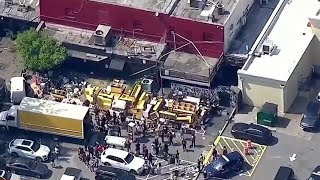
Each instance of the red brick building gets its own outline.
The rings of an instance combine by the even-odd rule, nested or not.
[[[206,0],[160,0],[157,2],[149,0],[65,0],[41,0],[40,7],[40,19],[45,22],[94,31],[99,24],[110,26],[114,33],[123,36],[129,37],[135,39],[142,39],[146,41],[161,43],[165,43],[169,49],[174,49],[178,48],[182,52],[199,55],[203,58],[197,60],[193,59],[190,60],[192,68],[199,61],[206,59],[204,64],[208,70],[206,77],[203,82],[210,82],[212,78],[220,63],[223,53],[228,47],[230,42],[236,34],[245,21],[246,15],[253,3],[253,0],[239,1],[222,0],[218,2],[212,3]],[[188,78],[185,73],[183,76],[179,75],[173,80],[188,79]],[[184,69],[190,69],[187,67],[182,67],[176,70],[180,72]],[[186,61],[182,60],[179,64],[188,64],[189,60]],[[165,72],[162,77],[169,76],[170,72]],[[204,68],[199,68],[192,71],[202,71]],[[192,81],[200,81],[196,78],[189,78]],[[177,69],[171,65],[171,69]],[[176,57],[167,57],[176,59]],[[177,63],[168,63],[172,65]],[[185,45],[180,49],[179,47]]]

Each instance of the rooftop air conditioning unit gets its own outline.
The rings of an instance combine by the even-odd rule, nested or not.
[[[152,92],[154,84],[154,81],[151,79],[144,78],[141,82],[142,89],[147,92]]]
[[[262,52],[263,54],[267,54],[271,55],[276,46],[275,45],[272,40],[266,39],[263,44],[262,47]]]
[[[102,46],[106,46],[108,41],[109,41],[110,37],[111,26],[110,28],[110,26],[100,25],[99,25],[96,30],[93,34],[94,42],[95,45]]]

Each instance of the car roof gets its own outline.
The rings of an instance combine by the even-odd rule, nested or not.
[[[121,150],[113,148],[109,148],[105,150],[105,154],[106,156],[110,155],[118,157],[124,159],[129,153],[126,151]]]
[[[232,127],[232,129],[241,130],[249,128],[249,125],[245,123],[235,123]]]
[[[97,173],[101,172],[102,176],[104,175],[102,174],[114,174],[118,177],[123,177],[124,175],[127,179],[128,176],[136,177],[129,172],[122,169],[117,168],[109,166],[99,166],[96,172]]]
[[[293,174],[293,170],[289,167],[281,166],[278,171],[275,178],[273,179],[276,180],[285,180],[289,178],[291,178],[289,177]]]
[[[230,160],[228,161],[233,161],[237,160],[241,158],[243,158],[241,154],[237,151],[232,151],[234,152],[231,152],[225,155],[227,158],[228,159]]]
[[[20,146],[31,147],[33,145],[34,141],[25,139],[17,139],[13,140],[13,141],[12,145],[16,146]]]
[[[64,175],[72,176],[78,178],[81,174],[82,171],[80,169],[69,167],[67,167],[64,173]]]
[[[21,164],[25,164],[25,165],[29,163],[27,162],[33,161],[31,159],[20,157],[16,158],[10,159],[9,164],[13,164],[17,163]]]

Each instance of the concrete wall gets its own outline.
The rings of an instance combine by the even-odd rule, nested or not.
[[[239,87],[242,91],[243,97],[243,103],[253,106],[257,107],[261,107],[265,102],[269,102],[271,103],[278,104],[278,111],[280,112],[284,112],[283,91],[284,83],[264,78],[251,76],[247,75],[240,75],[239,73]]]
[[[224,51],[226,52],[230,46],[230,45],[232,41],[246,21],[246,19],[250,9],[255,1],[256,0],[246,0],[242,1],[239,1],[232,12],[232,13],[229,17],[225,25],[224,26],[224,40],[225,44],[224,47]]]
[[[223,52],[224,48],[224,26],[195,21],[160,13],[157,17],[154,12],[141,9],[136,9],[129,7],[92,1],[70,0],[41,0],[40,7],[40,17],[42,21],[85,29],[95,30],[99,24],[103,24],[111,26],[114,32],[130,37],[135,37],[155,42],[166,41],[168,42],[169,47],[173,48],[173,35],[169,32],[173,31],[196,43],[195,44],[201,53],[206,56],[219,58]],[[191,45],[190,45],[180,50],[191,53],[196,53],[195,48]],[[180,38],[176,38],[176,43],[178,47],[187,43],[186,41]],[[204,34],[210,34],[209,38],[204,39]]]
[[[307,79],[310,78],[312,71],[313,55],[313,45],[316,39],[317,38],[314,38],[304,53],[299,62],[293,71],[286,84],[284,88],[284,103],[285,107],[283,108],[287,111],[289,109],[299,92],[299,86],[304,86]]]
[[[316,33],[316,35],[311,42],[312,50],[312,64],[314,67],[314,72],[318,74],[319,76],[320,72],[320,39],[317,38],[320,38],[320,30],[318,30],[319,32],[318,37]]]

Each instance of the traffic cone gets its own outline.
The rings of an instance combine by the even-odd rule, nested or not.
[[[252,148],[252,145],[251,140],[247,140],[246,143],[246,147],[250,149]]]
[[[244,146],[243,153],[245,155],[249,155],[249,148],[246,146]]]

